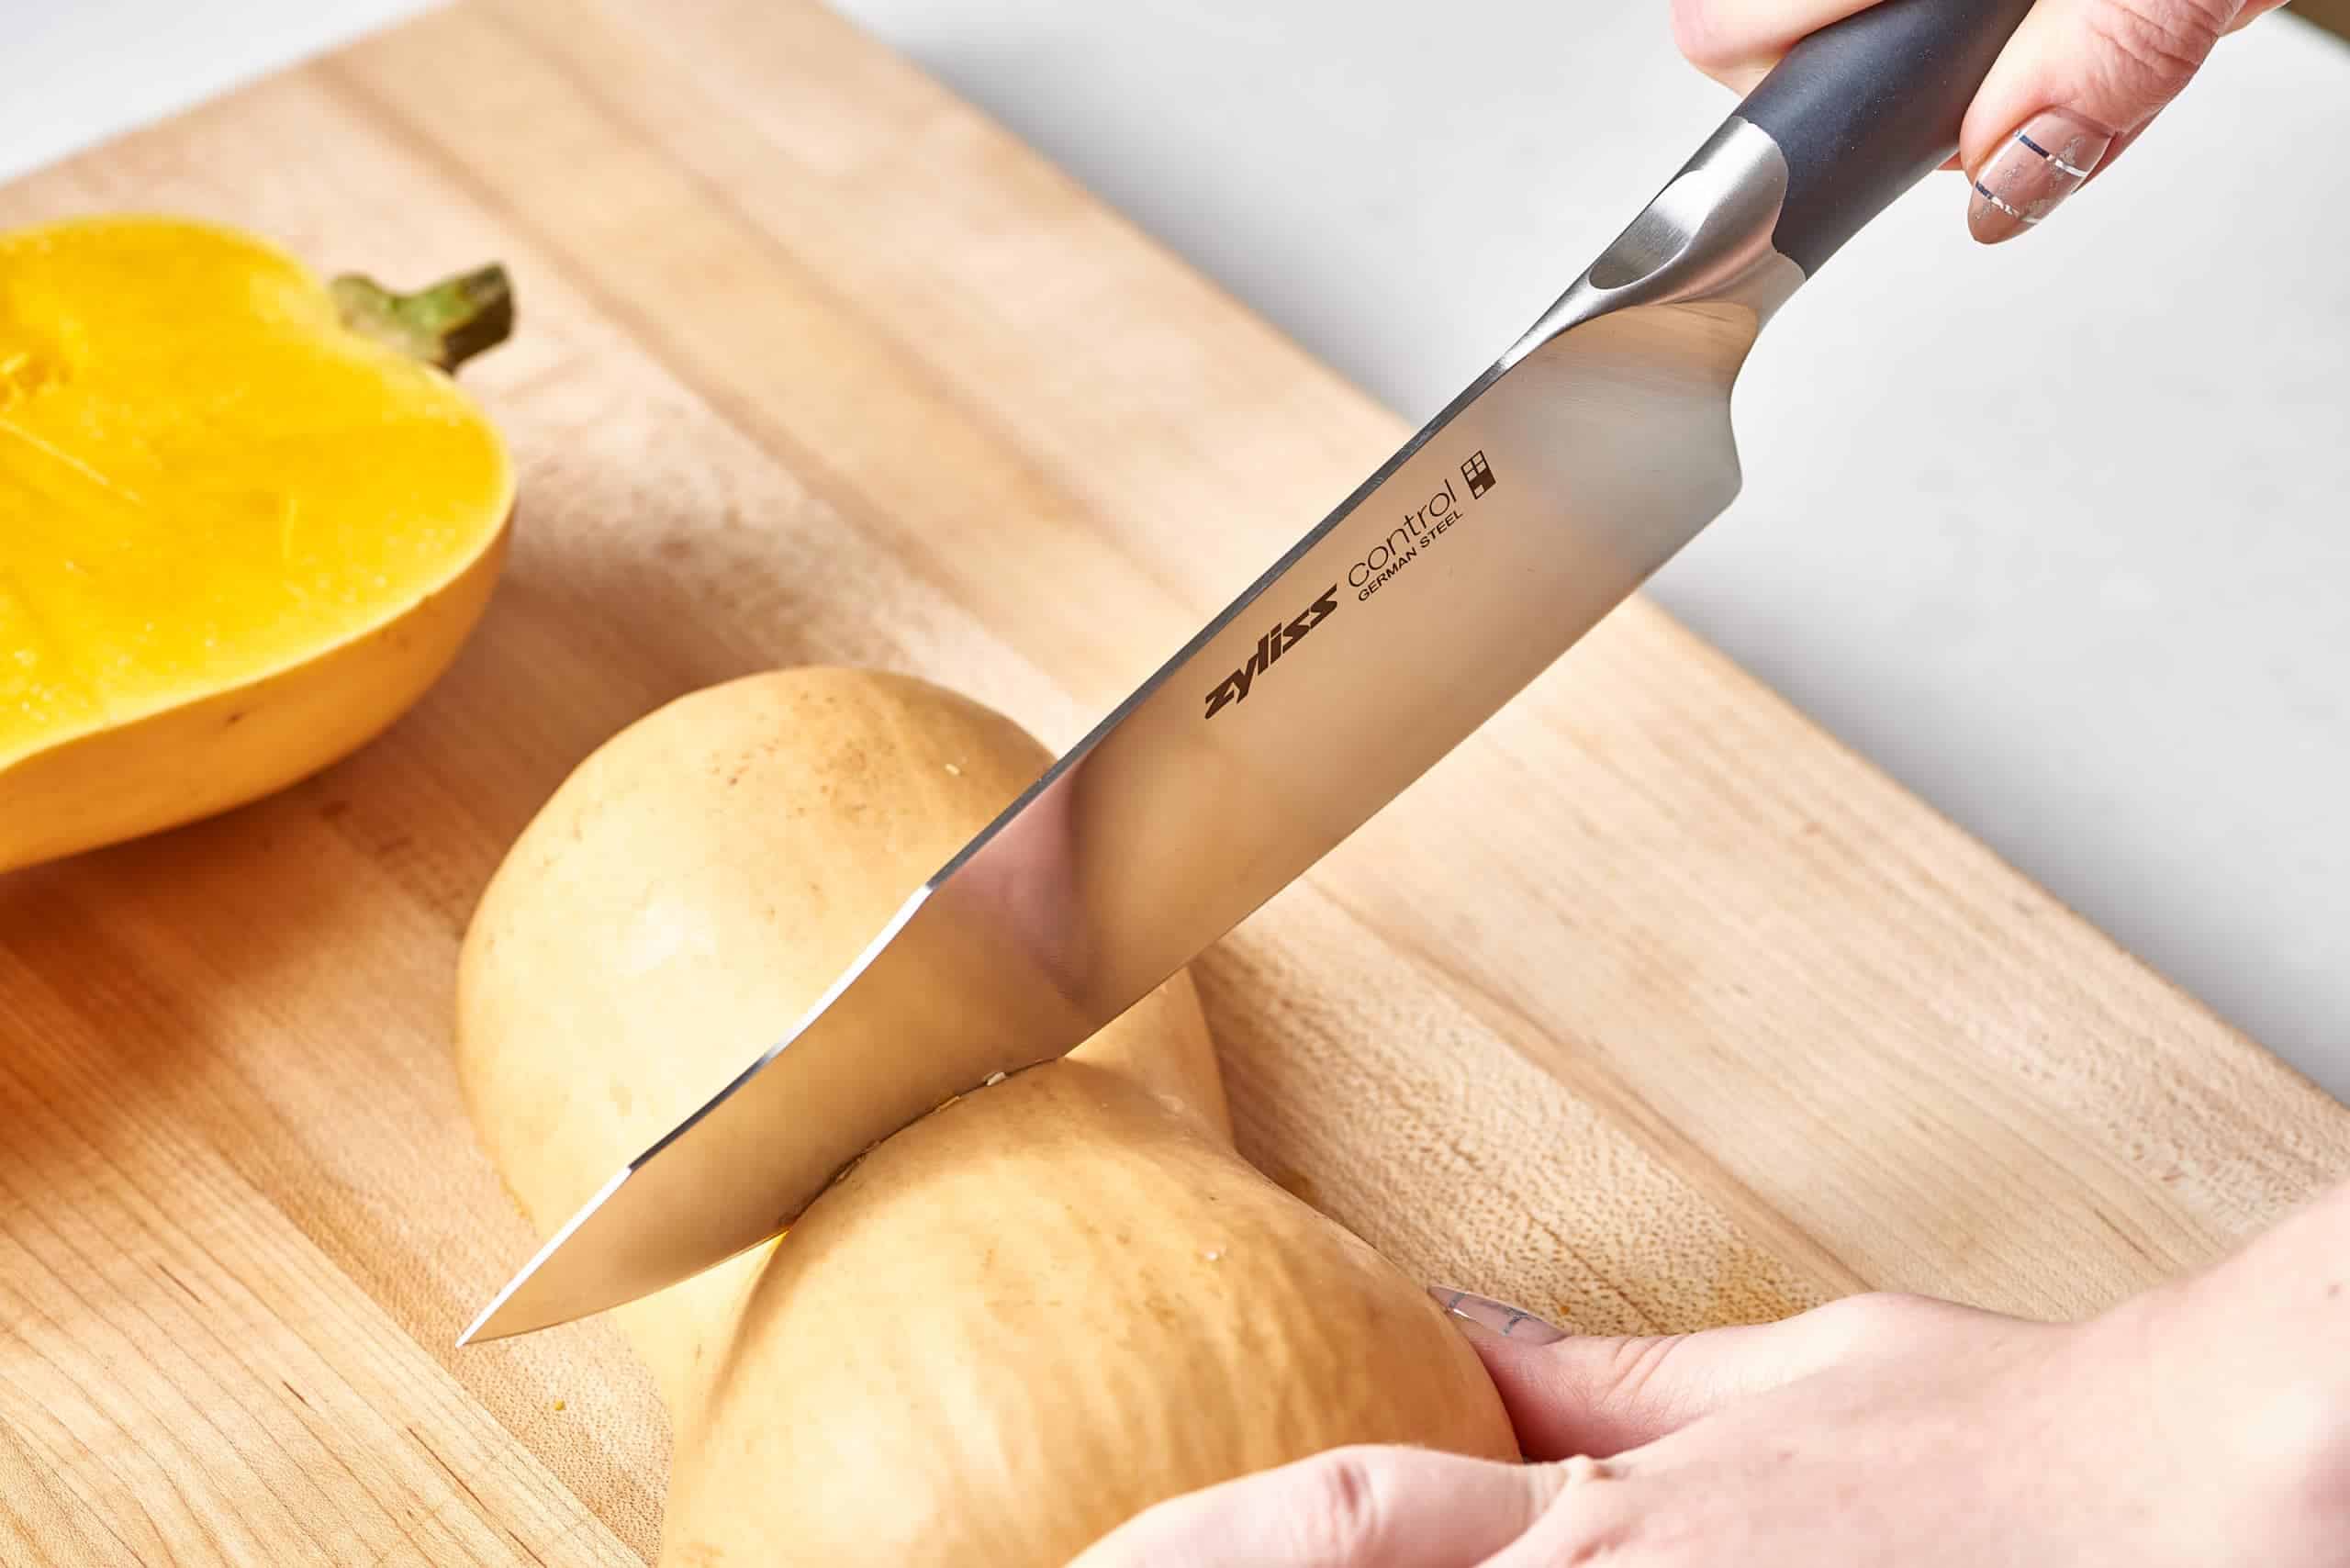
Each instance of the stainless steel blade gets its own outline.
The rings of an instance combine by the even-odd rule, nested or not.
[[[1729,387],[1762,323],[1803,278],[1769,243],[1786,170],[1772,140],[1733,118],[1520,343],[1209,625],[925,886],[787,1037],[596,1194],[467,1331],[467,1340],[522,1333],[599,1311],[667,1285],[779,1234],[856,1156],[960,1092],[1068,1052],[1142,997],[1340,842],[1470,734],[1693,537],[1736,493],[1739,471],[1729,420]]]

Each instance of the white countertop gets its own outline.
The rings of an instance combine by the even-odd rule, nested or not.
[[[1748,482],[1740,504],[1653,582],[1655,597],[1793,701],[2165,974],[2344,1099],[2350,1099],[2350,47],[2282,17],[2240,35],[2136,149],[2039,233],[1991,253],[1964,241],[1956,176],[1937,176],[1849,247],[1775,320],[1743,377],[1736,406]],[[1404,416],[1426,419],[1538,314],[1726,113],[1729,98],[1672,54],[1662,7],[1505,0],[1380,6],[1334,0],[836,0]],[[0,178],[413,8],[408,0],[244,0],[235,28],[167,0],[0,1],[15,38],[0,124]]]

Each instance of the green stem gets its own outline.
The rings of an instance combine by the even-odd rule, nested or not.
[[[416,293],[397,295],[362,274],[344,274],[330,281],[330,291],[345,328],[448,372],[508,339],[515,319],[510,283],[502,266],[495,263],[443,280]]]

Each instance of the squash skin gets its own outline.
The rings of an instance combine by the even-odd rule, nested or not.
[[[403,613],[288,668],[167,707],[127,723],[91,730],[0,767],[0,873],[202,820],[278,792],[356,751],[404,715],[445,672],[487,610],[508,554],[509,530],[502,522],[487,545],[452,581],[422,596]]]
[[[103,215],[0,233],[0,872],[180,825],[273,794],[348,755],[388,727],[442,675],[487,605],[506,557],[517,477],[498,431],[442,372],[343,327],[327,288],[292,257],[255,237],[213,224],[163,216]]]
[[[1353,1441],[1410,1442],[1505,1460],[1517,1455],[1507,1417],[1476,1355],[1423,1291],[1363,1242],[1259,1173],[1237,1155],[1207,1032],[1188,975],[1180,975],[1069,1058],[965,1096],[885,1141],[810,1208],[789,1237],[617,1312],[619,1326],[654,1371],[672,1417],[675,1453],[662,1562],[676,1568],[801,1562],[1053,1568],[1161,1498]],[[541,1235],[548,1234],[611,1172],[726,1080],[856,956],[897,904],[1050,761],[1041,745],[999,715],[920,680],[863,671],[804,669],[747,678],[679,700],[624,731],[585,762],[521,834],[476,909],[460,963],[456,1058],[466,1103],[495,1164]]]

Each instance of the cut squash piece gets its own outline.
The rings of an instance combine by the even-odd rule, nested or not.
[[[1422,1287],[1363,1240],[1259,1172],[1238,1153],[1214,1052],[1191,975],[1181,972],[1068,1057],[965,1094],[879,1143],[800,1215],[788,1235],[612,1313],[666,1394],[674,1440],[663,1567],[1058,1568],[1145,1506],[1190,1491],[1349,1443],[1408,1443],[1502,1461],[1518,1457],[1507,1413],[1474,1350]],[[1051,755],[1013,721],[959,694],[901,674],[806,666],[743,678],[683,697],[640,719],[581,762],[511,846],[469,922],[459,969],[454,1046],[460,1087],[490,1159],[542,1236],[737,1072],[821,996],[914,889],[1033,781]],[[781,1108],[776,1139],[811,1137]]]
[[[255,238],[198,221],[109,215],[0,233],[0,872],[216,814],[283,788],[356,749],[406,711],[443,671],[486,608],[503,558],[515,476],[499,434],[446,372],[509,332],[513,312],[504,272],[492,266],[408,297],[352,276],[324,286],[291,257]]]

